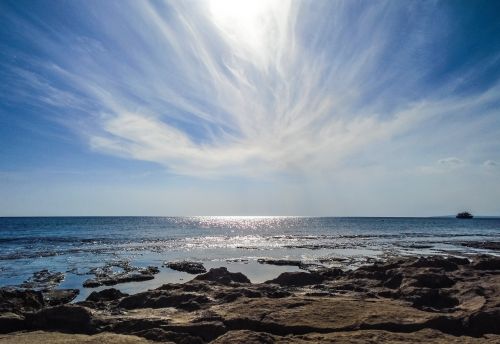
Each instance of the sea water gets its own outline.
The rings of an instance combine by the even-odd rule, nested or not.
[[[466,255],[481,252],[495,254],[486,250],[467,247],[463,243],[474,241],[500,241],[500,218],[481,218],[466,220],[451,218],[356,218],[260,216],[254,217],[199,216],[195,217],[40,217],[0,218],[0,286],[15,286],[28,279],[34,272],[45,269],[66,274],[60,288],[81,288],[81,300],[93,289],[82,289],[83,281],[94,276],[89,275],[90,269],[103,266],[107,263],[125,261],[134,266],[141,267],[152,265],[160,267],[160,272],[152,281],[128,283],[116,286],[125,291],[132,292],[155,287],[167,282],[180,282],[192,279],[192,275],[162,267],[163,262],[189,260],[202,262],[206,268],[225,266],[230,270],[243,272],[254,282],[261,282],[273,278],[283,271],[293,271],[299,268],[291,266],[277,266],[258,264],[258,259],[266,258],[302,260],[307,262],[352,268],[369,260],[396,255],[426,255],[437,254]]]

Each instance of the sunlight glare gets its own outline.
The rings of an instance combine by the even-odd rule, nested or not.
[[[265,58],[272,42],[277,38],[275,35],[279,33],[280,17],[286,14],[286,2],[265,0],[210,0],[209,4],[211,19],[235,50],[241,49],[244,54],[252,53]]]

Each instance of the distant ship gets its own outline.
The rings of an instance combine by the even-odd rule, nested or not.
[[[471,213],[467,212],[461,212],[456,215],[457,220],[458,219],[472,219],[473,217],[473,215]]]

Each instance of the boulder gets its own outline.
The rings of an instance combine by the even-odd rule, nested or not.
[[[79,289],[54,289],[52,290],[47,290],[42,292],[45,304],[50,306],[54,306],[68,303],[75,299],[78,294],[79,296]]]
[[[24,290],[8,288],[0,288],[0,312],[15,312],[13,313],[30,312],[35,311],[40,309],[45,305],[44,300],[42,292],[38,291],[30,290]]]
[[[114,288],[109,288],[98,292],[96,291],[92,292],[87,298],[86,301],[98,302],[103,301],[111,301],[119,299],[123,297],[128,296],[128,294],[122,292]]]
[[[481,256],[477,261],[476,260],[472,266],[472,267],[477,270],[500,270],[500,257],[492,256]]]
[[[416,287],[435,288],[448,288],[454,285],[456,281],[454,281],[444,274],[428,273],[422,273],[412,276],[415,281],[411,284]]]
[[[200,309],[202,305],[211,301],[207,296],[191,293],[173,293],[158,291],[148,291],[123,298],[117,306],[126,309],[149,308],[159,308],[172,307],[189,311]]]
[[[226,267],[221,267],[217,268],[212,268],[206,273],[195,277],[194,280],[200,280],[217,282],[222,284],[241,283],[251,283],[249,279],[243,274],[238,272],[236,273],[229,272]]]
[[[415,289],[409,293],[407,292],[404,298],[412,302],[414,307],[420,309],[431,311],[440,311],[453,308],[459,305],[459,300],[448,292],[443,290],[437,289]]]
[[[178,262],[169,262],[165,264],[164,265],[169,268],[174,270],[188,273],[193,274],[199,274],[204,273],[207,271],[203,264],[198,262],[182,261]]]
[[[438,256],[434,256],[432,257],[421,257],[409,265],[410,267],[423,268],[438,268],[442,269],[446,271],[454,271],[458,269],[458,266],[454,259],[447,259],[446,257]]]
[[[318,284],[323,282],[325,278],[322,275],[318,274],[303,272],[285,272],[281,274],[276,278],[265,282],[267,284],[277,284],[283,286],[302,286]]]
[[[9,312],[7,313],[0,314],[0,333],[6,333],[18,331],[22,330],[27,329],[27,324],[26,324],[24,316]]]
[[[28,314],[27,319],[30,323],[32,328],[36,329],[53,330],[57,330],[62,332],[75,333],[86,333],[88,334],[96,332],[93,322],[93,317],[91,311],[84,307],[76,305],[63,305],[59,306],[45,308],[33,314]]]
[[[64,274],[60,272],[52,272],[47,269],[44,269],[34,273],[32,277],[25,281],[20,285],[21,288],[32,289],[48,289],[53,288],[60,284],[64,279]]]
[[[86,280],[83,284],[83,287],[92,288],[104,285],[109,286],[118,284],[122,283],[135,282],[150,280],[154,279],[154,275],[146,272],[128,272],[130,273],[125,273],[113,275],[107,277],[90,279]]]

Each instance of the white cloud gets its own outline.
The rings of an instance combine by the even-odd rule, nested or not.
[[[487,167],[496,167],[500,165],[499,163],[493,160],[488,160],[484,161],[483,165]]]
[[[56,38],[29,31],[48,51],[53,62],[43,64],[46,71],[64,85],[58,88],[30,75],[25,75],[39,91],[45,93],[45,101],[88,114],[85,118],[68,117],[66,122],[85,137],[94,150],[126,158],[155,162],[178,174],[210,177],[228,175],[258,176],[280,173],[330,171],[346,159],[359,153],[375,151],[380,143],[400,140],[409,131],[437,118],[458,116],[474,112],[499,98],[498,86],[467,98],[447,92],[457,86],[451,81],[438,90],[419,89],[419,81],[429,70],[428,66],[415,65],[412,57],[431,36],[422,37],[426,29],[419,24],[409,27],[405,37],[409,45],[392,51],[388,48],[396,39],[392,20],[399,20],[403,6],[366,6],[360,11],[358,20],[353,24],[352,12],[339,5],[332,12],[329,2],[320,3],[315,12],[307,3],[288,1],[255,1],[249,2],[215,0],[207,2],[185,3],[128,2],[121,8],[115,8],[115,17],[96,14],[95,25],[102,37],[88,38],[61,31]],[[461,159],[451,157],[442,159],[428,170],[449,170],[465,165]],[[386,68],[388,57],[399,63]],[[122,33],[125,22],[128,34]]]
[[[449,158],[445,158],[438,160],[438,164],[442,166],[444,166],[448,168],[455,168],[463,165],[464,163],[464,161],[455,157],[447,157]]]

